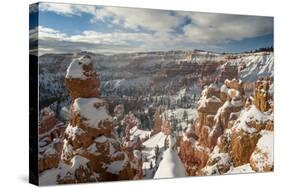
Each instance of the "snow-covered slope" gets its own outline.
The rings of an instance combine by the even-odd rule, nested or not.
[[[230,169],[226,174],[235,174],[250,173],[254,173],[255,171],[251,168],[250,164],[246,164],[241,166],[235,167]]]
[[[184,167],[176,151],[171,148],[168,148],[163,154],[163,158],[154,176],[154,179],[163,178],[184,177],[186,176],[186,172]]]
[[[54,169],[50,169],[45,171],[39,175],[39,177],[40,183],[39,181],[40,186],[49,185],[56,185],[57,183],[57,176],[59,172],[59,169],[57,168],[52,168]]]
[[[274,54],[273,52],[269,53],[265,53],[259,52],[261,53],[253,53],[237,55],[235,59],[231,59],[226,61],[226,62],[239,67],[239,77],[241,80],[249,82],[257,80],[259,78],[270,76],[273,76],[274,60]]]
[[[260,172],[271,170],[270,168],[273,166],[274,166],[274,135],[273,131],[262,131],[261,134],[262,135],[258,142],[255,150],[252,154],[250,160],[253,165],[254,167],[255,165],[256,170]]]
[[[154,149],[157,145],[160,148],[164,147],[164,144],[166,136],[164,133],[160,132],[158,133],[155,135],[154,135],[149,139],[145,142],[142,144],[146,147],[144,148],[152,148]]]
[[[163,153],[166,135],[165,135],[161,132],[157,133],[159,134],[154,135],[149,139],[143,143],[144,149],[142,150],[142,154],[145,160],[143,162],[143,167],[144,176],[146,179],[150,179],[153,178],[155,171],[155,170],[159,164],[162,153]]]

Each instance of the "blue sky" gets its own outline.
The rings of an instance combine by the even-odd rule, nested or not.
[[[63,4],[55,3],[41,3],[39,6],[39,26],[36,28],[36,12],[31,12],[30,28],[32,33],[39,30],[39,35],[40,53],[58,53],[73,52],[83,50],[99,53],[121,53],[147,51],[190,50],[193,49],[201,49],[219,52],[237,52],[246,51],[273,45],[273,17],[249,16],[188,12],[184,11],[173,11],[161,10],[141,9],[84,5]]]

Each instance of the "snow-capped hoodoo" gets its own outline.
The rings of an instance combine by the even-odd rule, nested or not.
[[[267,78],[258,80],[251,99],[245,100],[243,108],[236,113],[237,117],[235,121],[230,120],[223,133],[217,140],[217,144],[210,155],[206,166],[197,173],[201,175],[208,175],[230,173],[243,173],[272,171],[274,167],[273,162],[273,107],[270,101],[272,97],[269,92],[269,86],[273,83]],[[261,89],[260,84],[268,86]]]
[[[87,55],[76,58],[75,58],[70,64],[67,70],[67,72],[65,78],[65,85],[69,93],[72,98],[85,97],[85,98],[94,97],[98,97],[99,95],[99,88],[100,82],[94,69],[93,68],[93,63],[91,57]]]
[[[132,170],[134,175],[134,179],[141,179],[143,178],[142,167],[142,155],[141,151],[143,147],[142,143],[142,139],[144,139],[143,133],[145,133],[146,132],[139,129],[140,121],[135,117],[133,113],[129,112],[129,114],[125,116],[123,120],[123,124],[126,128],[125,129],[125,138],[123,142],[124,146],[124,149],[128,156],[130,161]]]
[[[189,174],[196,175],[202,175],[223,174],[236,167],[249,164],[253,171],[270,171],[273,169],[271,148],[267,148],[272,145],[272,139],[269,138],[270,133],[265,134],[263,130],[273,133],[273,108],[272,97],[269,92],[270,85],[272,85],[272,79],[265,78],[255,83],[253,94],[251,98],[246,99],[243,84],[243,82],[235,79],[231,80],[225,80],[221,86],[215,83],[208,86],[202,91],[202,95],[197,104],[198,117],[192,130],[188,129],[180,142],[180,156]],[[259,141],[269,145],[266,147],[261,144],[257,144]],[[265,141],[259,139],[263,136]],[[191,132],[195,133],[195,136],[189,133]]]
[[[116,140],[116,136],[113,131],[114,126],[112,122],[112,118],[107,111],[105,102],[97,97],[99,97],[98,91],[99,81],[92,66],[90,58],[86,56],[75,60],[71,63],[66,76],[65,82],[73,101],[71,107],[70,122],[66,129],[64,143],[61,158],[61,163],[59,167],[58,183],[78,183],[85,182],[132,179],[132,174],[127,154],[122,151],[120,143]],[[80,85],[87,85],[87,87],[80,88]],[[88,87],[91,83],[93,87]]]

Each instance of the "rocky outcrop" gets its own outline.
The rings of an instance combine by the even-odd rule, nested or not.
[[[151,136],[156,134],[160,132],[161,131],[162,121],[160,109],[157,109],[154,115],[154,123],[153,130],[151,134]]]
[[[250,158],[252,154],[255,150],[257,143],[260,140],[263,130],[273,131],[273,114],[272,109],[267,108],[268,112],[263,112],[259,105],[261,103],[257,103],[254,96],[254,101],[248,99],[248,103],[244,109],[242,110],[240,115],[233,125],[230,130],[230,134],[231,145],[230,152],[233,158],[234,166],[238,166],[243,165],[249,163]],[[260,88],[255,88],[254,95],[257,93]],[[267,100],[263,103],[269,103],[269,97]],[[269,95],[268,91],[266,95]]]
[[[241,112],[241,115],[231,128],[226,130],[222,136],[218,139],[218,143],[217,145],[220,151],[220,152],[229,153],[232,159],[233,165],[235,167],[247,164],[250,162],[250,157],[252,156],[256,149],[257,144],[261,137],[262,130],[266,130],[267,124],[271,122],[272,123],[272,115],[266,115],[261,112],[253,105],[248,109]],[[270,142],[269,145],[274,143]],[[258,126],[258,129],[254,128]]]
[[[198,171],[205,166],[209,157],[210,150],[206,147],[200,145],[198,141],[191,137],[184,136],[182,140],[181,139],[179,148],[180,146],[179,156],[184,165],[186,169],[186,172],[191,176],[192,176],[196,175],[197,171]]]
[[[164,133],[166,135],[170,135],[172,133],[171,120],[168,116],[167,118],[167,114],[164,113],[166,112],[161,111],[161,108],[158,108],[154,114],[154,126],[151,135],[152,136],[160,132]]]
[[[63,143],[62,142],[63,134],[66,126],[55,117],[55,113],[49,108],[45,108],[41,110],[40,114],[39,133],[38,140],[39,138],[39,143],[38,168],[39,172],[43,172],[43,171],[48,169],[57,168],[60,160],[60,156]]]
[[[62,159],[61,164],[59,167],[58,183],[76,183],[100,181],[107,181],[132,179],[133,175],[131,169],[129,159],[126,153],[122,151],[121,144],[117,141],[116,136],[113,130],[114,126],[112,118],[108,113],[106,107],[106,103],[102,100],[98,98],[98,81],[90,60],[87,56],[75,60],[71,63],[66,76],[66,85],[73,100],[71,107],[70,119],[69,124],[65,131],[65,135],[61,158]],[[94,85],[89,86],[89,82]]]
[[[236,119],[225,128],[222,135],[217,140],[217,144],[215,148],[211,153],[206,166],[198,172],[201,175],[209,175],[216,174],[233,173],[240,170],[240,173],[243,173],[247,165],[247,172],[254,172],[252,171],[261,172],[272,171],[274,167],[273,164],[273,117],[272,108],[269,108],[266,112],[262,112],[259,105],[251,99],[247,99],[243,108]],[[260,88],[255,88],[254,95],[259,89]],[[215,156],[217,160],[213,160]],[[268,100],[267,103],[271,103]]]
[[[250,157],[255,148],[257,142],[260,137],[260,135],[256,133],[250,134],[241,130],[242,131],[234,131],[231,136],[231,148],[230,152],[233,158],[233,160],[234,166],[238,166],[243,165],[249,162]]]
[[[123,120],[123,126],[125,126],[125,141],[128,142],[135,140],[134,135],[131,134],[131,131],[133,127],[138,128],[140,124],[140,121],[136,118],[132,112],[128,112],[130,113],[126,115],[125,116]],[[136,148],[136,147],[137,146],[133,147]]]
[[[140,150],[133,150],[133,157],[131,161],[130,159],[132,168],[133,169],[134,179],[143,179],[144,175],[143,177],[143,172],[142,168],[143,164],[142,158],[142,154]]]
[[[91,59],[91,57],[86,55],[79,58],[74,59],[69,66],[67,70],[67,73],[65,79],[65,85],[68,91],[70,96],[73,98],[83,97],[85,98],[94,97],[98,97],[99,95],[99,88],[100,82],[96,73],[93,68],[93,63]]]
[[[140,124],[139,120],[135,117],[133,113],[129,112],[130,113],[126,115],[123,120],[123,123],[126,128],[125,129],[125,141],[123,142],[124,146],[124,149],[127,154],[129,158],[134,176],[134,179],[142,179],[143,175],[142,170],[142,154],[141,152],[143,147],[142,142],[139,136],[133,134],[133,131],[137,131],[138,128]]]
[[[270,108],[270,101],[272,98],[269,93],[269,87],[272,82],[273,81],[269,78],[264,78],[266,79],[258,80],[255,83],[255,89],[253,99],[254,97],[254,103],[259,110],[263,112],[268,111]]]
[[[162,132],[166,135],[170,135],[172,131],[171,128],[171,124],[169,120],[163,119],[165,120],[162,120],[161,132]]]
[[[228,63],[226,63],[220,67],[220,73],[218,79],[221,81],[223,81],[227,79],[237,79],[238,77],[238,66],[234,64]]]
[[[244,165],[248,165],[250,171],[255,171],[259,172],[270,171],[273,169],[272,149],[267,149],[273,147],[273,140],[268,138],[273,132],[273,103],[269,91],[269,87],[270,79],[265,79],[261,82],[257,82],[259,86],[263,84],[263,87],[256,87],[252,98],[245,99],[245,95],[242,82],[234,80],[226,80],[220,88],[215,83],[207,87],[202,91],[202,95],[197,104],[198,118],[193,125],[188,128],[181,141],[180,148],[180,156],[189,174],[194,175],[205,175],[224,174],[239,168]],[[205,153],[198,155],[197,148],[201,148]],[[259,92],[263,92],[264,98],[258,96]],[[264,145],[259,143],[265,143]]]
[[[197,172],[197,175],[208,175],[223,174],[229,171],[232,166],[232,160],[230,155],[228,154],[230,153],[220,153],[218,149],[219,148],[215,148],[213,152],[210,155],[205,167],[201,169],[201,170]]]
[[[202,92],[201,97],[198,102],[197,105],[198,118],[193,125],[189,126],[189,127],[184,134],[183,138],[180,143],[180,150],[179,154],[187,170],[188,174],[193,175],[197,175],[200,169],[202,169],[206,164],[209,158],[209,154],[211,151],[213,142],[213,138],[222,134],[222,127],[219,126],[215,127],[216,124],[215,119],[217,112],[223,104],[223,102],[220,98],[221,92],[219,87],[217,83],[207,86]],[[216,121],[219,121],[218,117]],[[219,131],[218,128],[221,128]]]
[[[261,133],[261,137],[258,141],[258,142],[254,151],[251,155],[250,160],[250,164],[252,168],[253,169],[257,172],[264,172],[273,171],[274,166],[273,157],[274,159],[273,152],[273,132],[271,131],[262,131]]]
[[[238,81],[234,79],[232,80],[226,80],[219,90],[218,84],[212,84],[203,90],[201,98],[198,102],[197,109],[199,117],[196,123],[196,132],[199,138],[199,142],[203,145],[207,147],[212,148],[216,145],[218,137],[222,135],[225,129],[229,126],[229,122],[237,119],[239,113],[243,106],[243,94],[244,94],[242,82],[238,82]]]

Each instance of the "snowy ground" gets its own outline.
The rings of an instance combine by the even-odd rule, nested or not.
[[[139,129],[135,126],[136,127],[133,127],[130,131],[131,139],[132,141],[133,137],[138,137],[142,140],[149,136],[151,133],[151,131],[147,131]]]
[[[52,169],[50,169],[43,172],[39,175],[39,183],[41,186],[48,185],[53,185],[57,184],[56,180],[57,178],[58,172],[59,174],[59,170],[58,168],[54,169],[56,168]]]
[[[154,135],[149,139],[145,142],[143,144],[145,147],[143,151],[142,150],[143,158],[148,160],[143,160],[143,169],[144,175],[146,179],[150,179],[153,178],[155,171],[154,172],[152,168],[151,170],[151,164],[153,168],[158,165],[156,160],[155,151],[156,146],[160,147],[159,148],[159,153],[163,153],[162,152],[164,149],[164,143],[166,136],[161,132],[160,132],[155,135]]]
[[[154,176],[154,179],[163,178],[183,177],[184,177],[187,175],[183,164],[182,163],[176,151],[171,148],[168,148],[163,154],[163,159],[160,163],[158,168]]]

